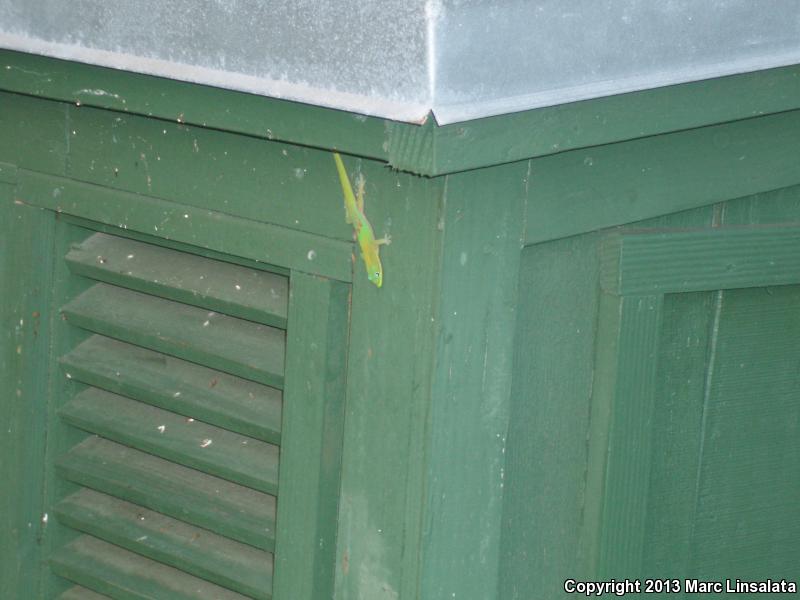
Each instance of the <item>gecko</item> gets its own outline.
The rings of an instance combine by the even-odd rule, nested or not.
[[[353,226],[367,272],[368,279],[379,288],[383,285],[383,270],[379,255],[380,246],[391,242],[391,238],[387,235],[379,239],[375,238],[373,229],[364,212],[364,195],[365,179],[360,173],[355,183],[358,191],[354,194],[349,178],[339,154],[333,153],[344,196],[346,222]]]

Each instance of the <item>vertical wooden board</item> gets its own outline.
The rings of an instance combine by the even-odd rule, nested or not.
[[[499,539],[504,488],[504,466],[511,386],[511,371],[515,334],[517,289],[528,183],[528,162],[522,162],[490,170],[451,175],[447,179],[444,203],[444,245],[440,281],[435,371],[431,404],[425,503],[425,527],[422,545],[423,573],[419,598],[492,598],[498,589]]]
[[[92,232],[65,223],[56,217],[55,235],[52,250],[52,273],[48,300],[51,308],[46,325],[50,332],[50,352],[47,363],[40,366],[39,375],[48,381],[39,399],[42,404],[42,417],[47,424],[47,435],[44,460],[43,489],[44,502],[43,511],[49,515],[42,528],[41,543],[43,556],[49,557],[55,549],[74,538],[77,534],[57,522],[52,516],[53,508],[58,501],[77,489],[75,485],[65,481],[55,474],[55,460],[89,435],[60,422],[57,412],[82,386],[67,378],[56,360],[90,335],[67,323],[61,316],[60,307],[89,287],[92,282],[74,276],[70,273],[64,257],[72,244],[85,240]],[[54,576],[46,565],[40,571],[42,594],[47,598],[53,597],[67,588],[66,582]]]
[[[707,361],[713,347],[714,317],[719,292],[701,292],[688,294],[669,294],[665,296],[663,325],[658,353],[658,366],[655,407],[652,428],[651,476],[649,484],[643,571],[647,577],[677,576],[690,573],[687,569],[692,530],[691,519],[695,506],[695,489],[698,472],[704,393],[706,386]]]
[[[345,240],[352,240],[352,229],[345,221],[341,190],[329,153],[305,147],[301,147],[210,129],[81,107],[70,107],[70,156],[68,176],[79,180],[143,194],[202,208]]]
[[[276,566],[273,593],[275,600],[312,600],[333,597],[337,522],[341,469],[341,457],[344,408],[350,285],[300,273],[292,273],[291,283],[284,397],[276,546]]]
[[[430,399],[431,358],[434,336],[434,303],[440,256],[441,234],[438,229],[441,182],[389,171],[382,164],[365,162],[360,165],[366,177],[366,212],[378,236],[391,233],[393,243],[380,251],[385,273],[382,289],[368,282],[361,257],[355,256],[354,272],[340,516],[338,535],[336,597],[368,600],[409,599],[420,597],[418,591],[421,514],[425,454],[426,414]],[[345,164],[352,177],[357,163],[345,158]]]
[[[0,329],[3,341],[0,357],[0,421],[0,475],[5,491],[0,494],[0,598],[39,598],[38,575],[41,568],[40,539],[42,533],[44,453],[47,436],[46,394],[48,382],[44,374],[50,355],[50,288],[53,266],[54,215],[47,211],[13,203],[13,187],[0,183],[0,298]]]
[[[602,580],[643,577],[642,558],[646,542],[646,525],[651,464],[653,415],[655,409],[657,352],[662,321],[663,296],[630,296],[618,298],[619,323],[614,346],[614,356],[609,364],[613,371],[602,374],[614,380],[612,397],[605,399],[594,396],[592,402],[602,402],[612,408],[608,424],[608,446],[601,449],[603,455],[608,457],[603,482],[602,530],[599,538],[598,565],[597,573]],[[598,335],[598,354],[611,341]]]
[[[511,402],[505,472],[505,492],[501,536],[501,554],[498,598],[510,600],[544,600],[559,597],[564,579],[579,576],[582,570],[578,562],[578,536],[585,491],[586,444],[593,373],[592,369],[597,309],[598,271],[597,235],[569,238],[526,248],[522,254]]]
[[[800,499],[800,294],[800,285],[725,291],[722,296],[716,350],[712,358],[700,449],[690,566],[700,577],[750,580],[792,578],[796,575],[800,548],[800,519],[797,512]]]
[[[69,147],[67,134],[66,105],[29,96],[0,92],[0,160],[22,167],[55,174],[63,174],[65,170],[67,152]]]

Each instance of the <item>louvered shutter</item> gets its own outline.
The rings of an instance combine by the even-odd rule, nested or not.
[[[60,596],[65,599],[106,597],[185,599],[271,598],[279,486],[284,368],[286,362],[289,276],[104,233],[94,233],[68,251],[64,258],[80,292],[60,309],[77,342],[58,358],[69,386],[57,412],[60,422],[87,434],[53,458],[58,484],[65,490],[53,510],[58,523],[70,532],[52,553],[49,562],[54,573],[76,584]],[[297,519],[287,507],[286,528]],[[306,474],[297,474],[301,487]],[[336,469],[336,457],[327,457]],[[308,440],[295,440],[299,448]]]

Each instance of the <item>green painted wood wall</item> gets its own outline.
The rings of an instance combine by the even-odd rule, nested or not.
[[[0,65],[0,176],[3,326],[0,474],[14,492],[0,495],[0,596],[11,598],[177,597],[156,564],[136,562],[138,575],[124,580],[114,566],[136,559],[102,545],[107,542],[189,572],[231,595],[289,600],[546,599],[564,597],[563,580],[619,577],[796,578],[800,555],[800,378],[800,257],[799,68],[787,68],[452,126],[414,126],[3,51]],[[124,510],[112,496],[206,529],[227,521],[191,513],[111,488],[75,466],[97,444],[85,431],[264,493],[278,493],[274,577],[254,561],[233,581],[204,568],[218,559],[191,544],[169,552],[136,545],[140,524],[108,534]],[[278,481],[234,458],[211,459],[179,447],[166,448],[144,425],[143,406],[127,404],[115,393],[182,414],[179,400],[162,397],[170,374],[156,371],[138,380],[163,381],[145,393],[92,372],[115,356],[117,341],[98,345],[85,328],[185,362],[187,386],[196,369],[217,369],[258,385],[284,387],[280,430],[219,389],[195,391],[202,422],[281,446]],[[366,176],[367,212],[377,234],[391,234],[393,243],[382,251],[386,284],[379,290],[367,281],[346,223],[331,153],[343,150],[348,171]],[[261,334],[246,351],[250,328],[215,344],[180,323],[197,309],[285,331],[284,376],[267,375],[236,354],[260,355]],[[247,298],[186,283],[213,265],[218,281],[238,285],[239,276],[288,282],[284,304],[255,286]],[[233,546],[217,560],[274,549],[260,537],[233,531],[235,520],[215,534],[233,535]],[[126,333],[120,319],[147,307],[128,294],[146,293],[166,303]],[[148,273],[106,267],[139,253],[151,257]],[[180,597],[217,597],[218,588],[202,586]],[[100,419],[102,406],[117,406],[118,419]],[[62,362],[85,379],[67,379],[58,359]],[[76,93],[105,88],[105,97]]]

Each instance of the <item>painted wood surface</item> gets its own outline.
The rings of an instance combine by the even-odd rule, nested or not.
[[[217,426],[271,443],[280,443],[282,402],[282,394],[280,390],[190,362],[95,334],[59,359],[62,368],[74,380]]]
[[[796,157],[797,138],[800,131],[800,110],[714,126],[569,152],[534,160],[532,164],[532,185],[534,190],[528,212],[538,218],[528,220],[525,243],[533,243],[632,222],[798,184],[800,180]]]
[[[292,110],[280,117],[299,145],[236,134],[263,124],[255,106],[227,117],[198,90],[197,110],[220,118],[220,132],[189,120],[183,124],[0,92],[0,198],[4,201],[2,277],[9,344],[3,355],[3,382],[33,403],[3,399],[13,433],[3,439],[2,475],[29,482],[19,497],[2,499],[3,553],[25,558],[0,579],[0,591],[29,585],[34,597],[94,598],[89,563],[109,577],[101,591],[115,595],[125,582],[121,563],[151,569],[148,559],[249,596],[264,596],[272,541],[253,532],[276,517],[273,495],[242,486],[237,477],[264,478],[248,459],[237,465],[223,447],[199,485],[181,447],[157,447],[154,434],[116,437],[162,456],[91,437],[66,421],[119,436],[119,423],[103,422],[68,404],[90,386],[166,411],[271,444],[286,443],[298,452],[285,472],[296,514],[278,504],[277,546],[295,530],[304,540],[275,566],[276,599],[286,600],[299,579],[307,598],[332,587],[336,599],[414,600],[427,597],[558,598],[564,577],[634,571],[659,573],[670,567],[714,575],[736,564],[752,575],[789,568],[797,553],[796,510],[780,498],[797,498],[796,347],[793,226],[800,220],[800,192],[796,164],[796,73],[791,69],[755,77],[675,90],[681,108],[656,122],[660,99],[623,99],[535,115],[505,133],[501,122],[472,124],[463,131],[402,130],[371,120],[350,130],[350,115],[318,133],[299,125]],[[256,270],[255,278],[290,275],[312,295],[293,304],[306,315],[287,355],[287,387],[308,386],[319,407],[321,389],[344,394],[329,412],[283,414],[281,390],[234,375],[212,376],[200,353],[146,367],[160,352],[96,337],[61,319],[55,308],[78,298],[96,281],[162,295],[202,311],[244,311],[234,317],[279,328],[292,319],[292,300],[261,310],[227,290],[163,284],[158,256],[145,271],[118,272],[83,245],[92,227],[193,255],[181,263],[190,274],[197,257]],[[378,235],[391,234],[394,242],[383,251],[386,283],[379,291],[361,276],[349,230],[341,224],[341,201],[330,155],[309,146],[332,148],[344,133],[352,136],[352,152],[381,160],[403,160],[431,172],[498,159],[509,165],[430,179],[392,171],[381,162],[344,157],[349,172],[366,174],[367,212]],[[171,547],[180,536],[210,528],[266,559],[263,572],[251,564],[233,581],[212,565],[213,557]],[[125,511],[133,503],[163,514],[165,526],[150,546],[137,540]],[[85,586],[70,585],[40,562],[72,543],[86,554],[85,565],[62,558],[56,569]],[[231,514],[247,503],[256,519],[219,518],[210,490],[230,489]],[[712,119],[749,119],[668,134],[680,124],[703,125],[691,105],[700,97]],[[652,309],[661,314],[655,336],[621,335]],[[730,90],[760,89],[757,98],[712,104]],[[326,328],[331,310],[350,325],[342,340]],[[47,95],[34,76],[14,72],[14,82]],[[654,254],[627,255],[648,239],[664,245]],[[131,480],[160,491],[157,499],[131,489]],[[187,96],[178,91],[162,108],[172,112]],[[302,445],[298,440],[304,431],[329,432]],[[78,494],[106,494],[112,500],[92,503]],[[729,552],[713,551],[721,538],[732,540]],[[608,529],[631,516],[637,527]],[[675,252],[698,242],[685,262]],[[325,497],[302,494],[317,482]],[[296,516],[306,510],[319,516],[313,523]],[[309,463],[309,480],[292,480]],[[74,245],[71,267],[60,259]],[[757,554],[768,543],[780,552]],[[603,260],[614,246],[618,260]],[[53,84],[68,93],[64,77]]]
[[[122,115],[135,114],[158,118],[162,123],[171,122],[234,132],[268,140],[278,140],[303,146],[331,149],[388,162],[393,168],[428,176],[433,176],[502,164],[555,153],[798,109],[799,69],[795,66],[738,75],[544,108],[439,127],[430,117],[423,126],[401,123],[334,110],[253,95],[4,50],[0,54],[0,64],[4,64],[0,88],[81,105],[109,109]]]
[[[288,279],[279,275],[245,268],[184,253],[173,252],[162,247],[97,233],[72,250],[64,257],[74,273],[125,288],[224,313],[233,316],[285,329],[288,300]]]
[[[444,233],[434,377],[429,420],[425,526],[422,547],[424,566],[419,598],[492,598],[498,585],[498,571],[500,560],[499,537],[505,482],[505,456],[515,332],[518,274],[529,182],[528,163],[518,163],[490,173],[473,172],[448,177],[444,196],[443,221]]]
[[[0,358],[0,380],[3,392],[0,396],[0,476],[9,487],[0,497],[0,597],[14,597],[22,593],[34,598],[40,597],[39,577],[44,559],[40,543],[46,509],[43,501],[45,448],[48,433],[46,404],[41,401],[47,394],[49,373],[39,370],[50,358],[50,322],[53,308],[49,298],[52,281],[53,245],[55,220],[52,214],[44,210],[13,204],[13,187],[0,182],[0,288],[4,300],[0,308],[2,347]]]
[[[377,237],[389,233],[394,241],[380,253],[384,269],[384,284],[379,290],[362,275],[362,265],[357,265],[352,287],[352,308],[347,377],[347,392],[340,508],[339,512],[335,598],[386,600],[418,597],[422,565],[421,551],[428,437],[427,427],[433,374],[432,356],[436,332],[439,265],[441,260],[441,182],[388,171],[380,164],[363,161],[360,167],[366,178],[366,207]],[[346,167],[352,174],[357,163],[344,158]]]
[[[70,527],[153,560],[170,566],[221,586],[236,590],[250,597],[262,600],[269,598],[272,587],[271,579],[273,570],[272,555],[252,547],[131,503],[85,488],[67,497],[56,506],[55,513],[59,521]]]
[[[281,493],[279,497],[277,559],[274,594],[277,599],[311,600],[332,597],[336,566],[336,543],[345,406],[348,328],[350,315],[350,286],[330,280],[298,273],[291,276],[283,436],[285,440],[281,455]]]
[[[72,180],[27,171],[21,174],[16,198],[23,202],[100,223],[206,248],[225,254],[229,254],[348,281],[352,277],[351,243],[294,231],[270,224],[261,224],[225,214],[189,207],[176,203],[77,182]]]

